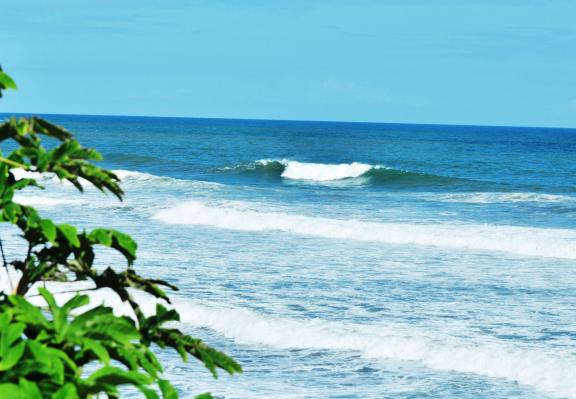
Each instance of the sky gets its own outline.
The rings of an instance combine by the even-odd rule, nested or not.
[[[576,127],[576,0],[215,0],[205,1],[161,0],[0,0],[0,64],[17,82],[20,90],[8,93],[0,102],[0,112],[168,116],[450,124]]]

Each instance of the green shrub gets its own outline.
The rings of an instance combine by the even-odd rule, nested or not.
[[[185,362],[190,354],[200,361],[216,378],[218,368],[231,374],[242,371],[240,365],[231,358],[173,327],[164,324],[180,320],[177,311],[157,304],[155,314],[146,316],[133,295],[133,290],[145,292],[170,304],[165,288],[177,289],[165,281],[142,277],[133,268],[138,244],[129,236],[113,229],[99,228],[89,231],[80,231],[69,224],[57,224],[40,216],[34,208],[14,202],[14,193],[29,188],[42,188],[34,178],[16,178],[14,169],[51,174],[71,183],[80,191],[89,184],[122,200],[124,194],[114,173],[94,164],[102,158],[97,151],[83,147],[68,131],[41,118],[13,118],[0,125],[0,144],[12,141],[16,148],[6,156],[0,151],[0,222],[10,223],[19,229],[28,246],[25,258],[7,262],[0,240],[4,268],[17,271],[19,278],[12,288],[13,293],[0,293],[0,398],[49,398],[56,399],[93,398],[103,394],[110,398],[119,398],[119,387],[131,386],[139,390],[146,399],[178,399],[178,393],[168,380],[162,379],[162,366],[151,349],[152,344],[163,350],[176,350]],[[37,288],[47,306],[40,308],[25,299],[30,290],[44,281],[75,281],[90,280],[93,290],[109,288],[134,311],[134,318],[114,315],[112,309],[102,305],[83,311],[89,302],[89,296],[77,294],[60,307],[47,289]],[[110,247],[123,255],[127,264],[120,272],[110,267],[98,271],[94,266],[96,246]],[[3,90],[16,88],[14,81],[0,69],[0,98]],[[57,143],[48,150],[42,145],[41,137],[47,137]],[[211,398],[208,393],[196,398]]]

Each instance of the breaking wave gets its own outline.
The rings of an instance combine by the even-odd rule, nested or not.
[[[404,324],[363,324],[315,319],[309,320],[274,316],[239,307],[216,307],[182,298],[174,301],[174,307],[179,311],[182,323],[195,328],[208,328],[240,344],[262,346],[283,349],[305,349],[350,352],[358,352],[363,358],[414,362],[434,370],[468,373],[491,378],[499,378],[518,383],[560,398],[576,399],[576,382],[574,375],[576,360],[575,354],[543,351],[533,348],[525,348],[498,342],[484,342],[482,336],[476,336],[471,339],[457,339],[446,334]],[[127,303],[122,302],[106,288],[88,293],[91,298],[90,307],[103,303],[113,308],[115,313],[134,317]],[[49,283],[49,288],[54,292],[59,304],[73,296],[69,289],[91,288],[89,283]],[[134,292],[146,314],[153,314],[157,299],[141,293]],[[0,282],[6,284],[5,270],[0,270]],[[38,296],[29,298],[38,306],[41,302]],[[57,294],[64,290],[66,294]]]
[[[182,322],[197,327],[209,328],[241,344],[260,345],[283,349],[309,349],[359,352],[364,358],[417,362],[431,369],[467,373],[513,381],[559,397],[576,398],[576,381],[573,373],[576,368],[576,359],[572,356],[561,356],[532,349],[522,349],[514,346],[492,343],[480,344],[460,341],[444,336],[431,337],[429,332],[420,331],[408,326],[397,327],[342,323],[320,320],[302,320],[269,316],[241,308],[216,308],[181,300],[175,304],[182,316]]]
[[[483,342],[481,335],[469,340],[457,339],[446,334],[404,324],[362,324],[315,319],[309,320],[274,316],[239,307],[216,307],[182,298],[174,300],[174,307],[179,311],[182,323],[195,328],[208,328],[240,344],[272,347],[280,349],[306,349],[348,352],[353,351],[368,359],[414,362],[433,370],[466,373],[492,378],[499,378],[514,382],[560,398],[576,399],[576,383],[573,373],[576,368],[576,357],[572,354],[542,351],[535,348],[523,348],[499,342]],[[90,307],[102,303],[112,306],[115,312],[133,317],[131,309],[107,289],[90,292],[91,302]],[[49,283],[59,302],[69,299],[73,294],[68,291],[73,286],[69,283]],[[158,300],[134,291],[146,314],[152,314]],[[87,284],[75,283],[74,288],[90,288]],[[32,302],[40,304],[39,297],[34,297]],[[56,294],[65,290],[67,294]]]
[[[281,176],[288,179],[302,180],[323,181],[339,180],[349,178],[355,178],[363,175],[370,170],[380,168],[379,166],[374,166],[366,164],[354,162],[349,164],[330,164],[308,163],[303,163],[295,161],[290,161],[286,163]]]
[[[275,212],[263,212],[250,209],[246,207],[224,206],[216,206],[196,201],[189,201],[154,214],[154,219],[170,224],[213,226],[217,228],[247,231],[275,231],[333,239],[379,242],[394,244],[408,244],[483,251],[501,251],[524,256],[576,259],[576,230],[471,224],[426,224],[385,223],[350,220],[333,219]]]
[[[372,165],[358,162],[335,164],[308,163],[283,159],[283,160],[264,159],[249,163],[218,169],[222,171],[256,175],[262,177],[317,182],[325,182],[345,180],[352,180],[361,184],[412,186],[431,186],[468,184],[482,184],[470,180],[452,177],[439,176],[430,174],[393,169],[383,165]]]

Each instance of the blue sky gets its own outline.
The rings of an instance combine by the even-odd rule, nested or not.
[[[0,103],[0,112],[19,112],[319,120],[576,127],[576,0],[284,0],[213,0],[209,1],[157,0],[0,0],[0,63],[19,83],[19,92],[8,93]]]

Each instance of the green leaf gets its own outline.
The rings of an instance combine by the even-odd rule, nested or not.
[[[86,305],[89,304],[89,297],[86,295],[79,295],[77,294],[69,300],[62,306],[62,310],[67,314],[72,310]]]
[[[60,224],[59,226],[58,224],[58,229],[66,238],[72,247],[80,247],[80,241],[79,241],[76,228],[70,225],[64,224]]]
[[[21,338],[24,330],[26,326],[22,323],[16,323],[8,326],[8,328],[3,331],[2,330],[1,347],[2,353],[11,345],[17,340]]]
[[[163,399],[178,399],[178,393],[176,390],[168,380],[159,379],[158,381],[158,385],[162,393],[163,397]]]
[[[19,385],[21,389],[22,392],[27,399],[42,399],[42,396],[37,384],[29,381],[23,378],[19,378]]]
[[[47,240],[54,243],[57,235],[57,230],[56,226],[51,220],[47,219],[41,219],[40,224],[41,228],[44,235]]]
[[[136,259],[136,255],[137,245],[135,241],[128,235],[115,230],[111,230],[114,240],[112,246],[119,251],[124,254],[130,264]]]
[[[94,386],[103,384],[108,385],[114,385],[114,386],[127,384],[140,385],[146,385],[151,382],[149,377],[144,374],[134,371],[126,371],[116,367],[105,366],[89,376],[86,382]]]
[[[25,342],[21,342],[16,345],[10,348],[7,353],[0,362],[0,372],[11,369],[15,365],[16,365],[22,356],[24,352],[26,346]]]
[[[74,385],[70,383],[67,383],[52,395],[51,399],[79,399],[78,391]]]
[[[93,241],[109,247],[112,245],[112,238],[109,230],[100,228],[93,230],[89,235],[89,239]]]
[[[56,338],[57,342],[62,342],[66,333],[68,328],[67,317],[67,309],[59,307],[56,302],[53,296],[47,289],[41,287],[37,289],[41,295],[47,303],[52,314],[53,318],[54,327],[57,334]],[[74,297],[71,301],[74,301]]]
[[[29,349],[37,361],[44,364],[48,366],[52,366],[52,360],[49,353],[44,345],[36,341],[32,340],[27,340],[26,343]]]
[[[107,365],[110,363],[110,356],[107,350],[101,343],[96,340],[86,338],[82,340],[82,345],[83,343],[84,350],[89,350],[93,352],[98,358],[101,362]]]
[[[111,315],[105,318],[103,317],[98,319],[97,323],[92,324],[87,336],[107,336],[119,342],[127,343],[133,340],[139,339],[141,336],[137,329],[125,319]]]
[[[19,399],[27,399],[21,387],[15,384],[9,383],[0,383],[0,398]]]
[[[77,371],[78,367],[74,361],[63,351],[62,350],[49,347],[50,348],[47,348],[49,354],[53,357],[59,359],[55,359],[55,363],[56,362],[63,365],[61,366],[64,367],[64,366],[61,361],[63,361],[68,367],[70,369],[75,372]]]
[[[198,395],[194,398],[197,399],[214,399],[212,395],[209,393],[204,393],[199,395]]]
[[[13,295],[8,298],[10,302],[15,308],[15,318],[20,321],[26,324],[35,325],[42,325],[46,326],[48,322],[39,308],[35,306],[30,303],[23,297],[19,295]]]
[[[113,229],[107,229],[99,228],[92,231],[88,236],[91,241],[99,244],[114,248],[123,254],[130,265],[136,258],[137,243],[128,235]]]
[[[17,89],[17,86],[13,79],[7,74],[4,72],[0,70],[0,89]]]
[[[31,118],[35,128],[40,132],[48,136],[56,138],[60,140],[68,140],[72,139],[72,135],[65,129],[59,126],[53,124],[49,122],[44,119],[36,117]]]
[[[138,388],[144,395],[146,398],[147,399],[159,399],[159,398],[158,394],[154,390],[143,385],[139,385]]]

